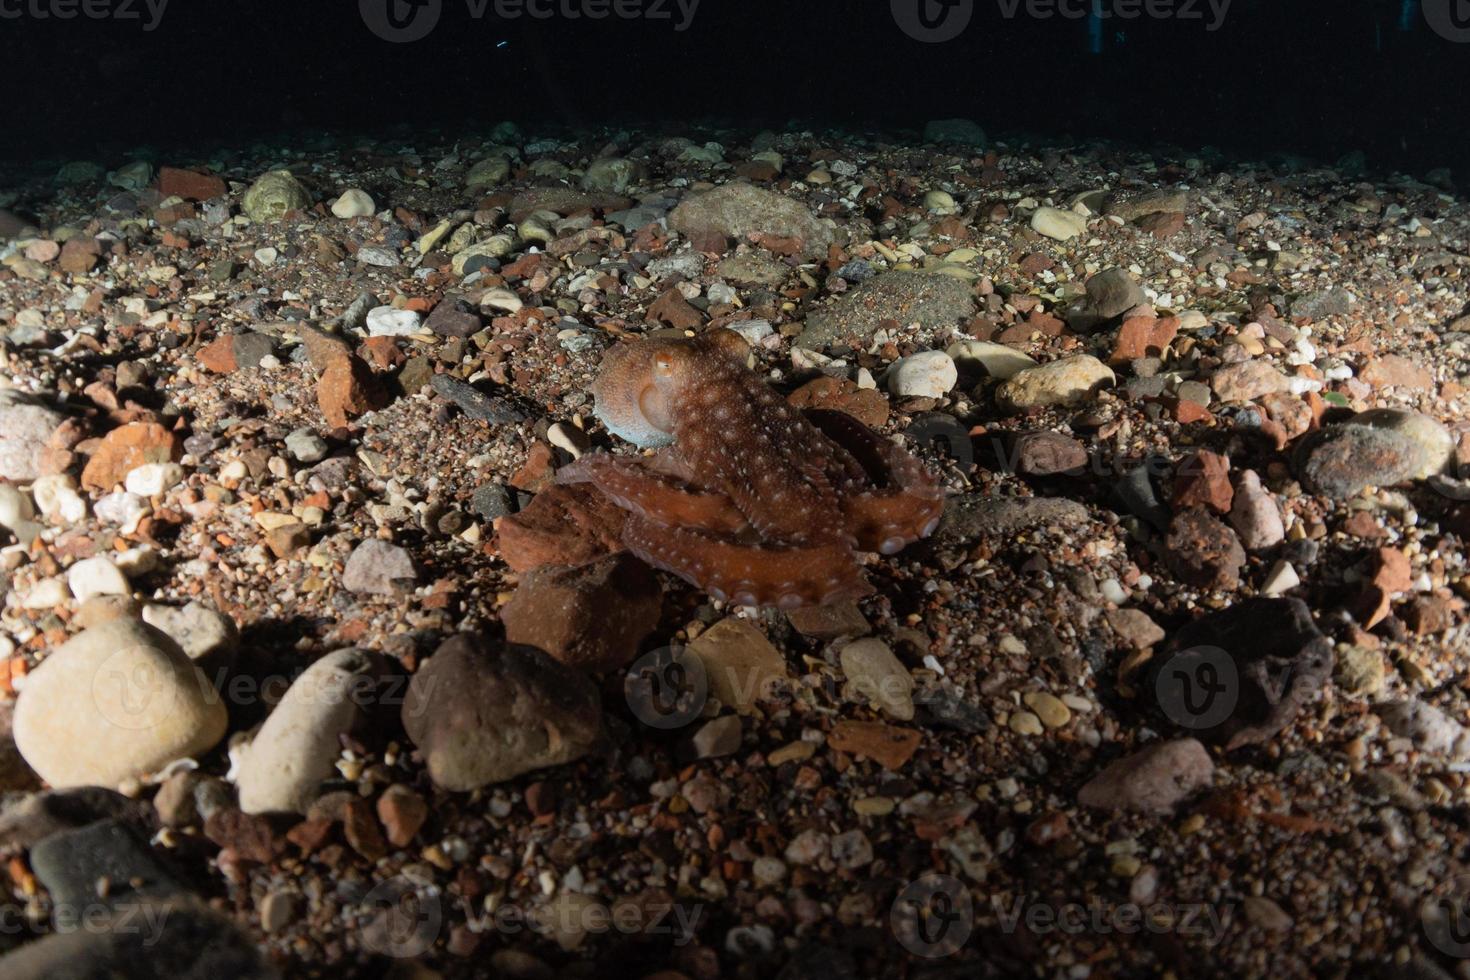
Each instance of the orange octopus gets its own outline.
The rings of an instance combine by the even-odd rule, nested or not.
[[[629,515],[621,535],[625,548],[649,564],[680,576],[720,602],[791,609],[871,595],[858,552],[895,553],[935,531],[943,509],[943,490],[921,461],[841,411],[798,411],[747,367],[749,348],[739,335],[721,328],[691,340],[647,339],[609,350],[593,387],[597,415],[612,433],[643,448],[661,448],[651,457],[623,457],[602,453],[585,456],[558,472],[558,483],[591,483]]]

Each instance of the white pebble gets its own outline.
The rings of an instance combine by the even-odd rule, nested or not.
[[[176,463],[150,463],[135,468],[128,473],[125,479],[126,490],[143,498],[149,498],[163,494],[183,481],[185,474],[183,467]]]
[[[332,205],[331,210],[336,217],[343,219],[372,216],[376,210],[376,205],[372,197],[362,190],[353,188],[347,191]]]
[[[67,579],[71,592],[80,603],[95,596],[108,595],[129,595],[131,590],[127,577],[108,557],[99,556],[76,562],[68,572]]]
[[[421,320],[420,314],[411,310],[402,310],[384,306],[370,310],[366,320],[369,336],[403,336],[419,333]]]
[[[76,491],[74,479],[65,473],[41,477],[32,484],[32,493],[36,506],[45,520],[68,525],[78,523],[86,517],[87,510],[86,503]]]
[[[943,351],[924,351],[898,360],[892,365],[887,380],[891,392],[901,397],[917,397],[938,398],[952,390],[957,382],[958,374],[954,360]]]
[[[150,508],[147,500],[138,494],[125,491],[117,491],[98,500],[94,509],[98,518],[105,523],[118,526],[126,534],[131,534],[136,530],[140,520],[149,513]]]
[[[30,521],[34,516],[34,509],[30,497],[20,490],[9,484],[0,484],[0,526],[11,530],[23,522]]]

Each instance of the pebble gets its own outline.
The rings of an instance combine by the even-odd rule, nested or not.
[[[530,771],[571,762],[589,752],[602,727],[597,690],[585,676],[538,651],[514,647],[492,650],[482,641],[462,634],[447,641],[415,672],[402,708],[403,726],[422,754],[434,783],[447,790],[461,792],[508,780]]]
[[[887,380],[890,391],[900,397],[939,398],[951,391],[957,383],[958,375],[956,364],[949,355],[941,351],[927,351],[901,358],[892,365]]]
[[[1035,713],[1025,710],[1019,710],[1011,713],[1007,723],[1010,730],[1017,734],[1030,737],[1042,734],[1044,730],[1041,720]]]
[[[12,530],[32,520],[35,515],[31,497],[11,484],[0,484],[0,527]]]
[[[908,671],[881,639],[862,639],[846,645],[840,652],[840,663],[848,685],[848,694],[876,707],[889,717],[901,721],[911,721],[916,713],[912,694],[916,683]]]
[[[1062,700],[1047,692],[1030,692],[1023,696],[1023,702],[1039,719],[1046,728],[1055,729],[1066,726],[1071,720],[1071,711]]]
[[[1021,371],[1002,384],[996,391],[996,400],[1001,407],[1013,411],[1052,406],[1075,406],[1088,400],[1099,388],[1117,382],[1114,372],[1092,355],[1079,354]]]
[[[508,642],[535,647],[560,662],[591,673],[602,673],[626,666],[636,656],[642,642],[658,624],[662,603],[662,587],[647,565],[624,553],[578,567],[547,566],[525,574],[510,601],[500,611]]]
[[[372,217],[376,212],[376,204],[370,195],[359,189],[350,189],[345,192],[332,204],[331,211],[337,217],[343,219],[349,219],[361,217]]]
[[[96,785],[112,787],[156,771],[174,760],[204,753],[221,740],[227,727],[226,707],[208,679],[171,640],[159,631],[132,619],[118,619],[88,629],[52,651],[28,676],[14,711],[14,740],[27,763],[53,787]]]
[[[1085,217],[1072,211],[1066,211],[1051,207],[1040,207],[1033,214],[1029,224],[1032,230],[1045,237],[1060,241],[1070,240],[1086,232],[1087,222]]]
[[[1351,645],[1338,646],[1334,669],[1334,679],[1339,689],[1350,696],[1372,697],[1382,690],[1387,674],[1383,656],[1379,651]]]
[[[1141,287],[1127,270],[1115,267],[1100,272],[1088,279],[1085,285],[1087,308],[1097,315],[1106,319],[1113,319],[1144,303],[1146,297]]]
[[[581,180],[582,190],[623,194],[637,178],[641,169],[635,161],[622,158],[605,158],[593,162],[587,168]]]
[[[143,496],[123,490],[111,493],[99,499],[94,508],[97,518],[103,522],[117,526],[125,534],[131,534],[135,532],[142,518],[152,512],[149,503]]]
[[[1133,812],[1153,816],[1170,816],[1177,806],[1198,790],[1213,784],[1214,764],[1206,748],[1197,739],[1185,738],[1155,744],[1115,761],[1081,788],[1077,798],[1082,805],[1108,810]]]
[[[100,556],[77,561],[69,570],[67,580],[72,596],[79,602],[83,602],[95,596],[122,596],[131,594],[131,587],[127,578],[108,557]]]
[[[1399,433],[1413,440],[1422,450],[1422,463],[1409,475],[1408,479],[1420,480],[1445,472],[1454,460],[1456,451],[1456,438],[1444,424],[1422,413],[1397,409],[1384,408],[1365,411],[1350,418],[1347,424],[1368,426],[1372,428]]]
[[[1168,566],[1181,581],[1204,590],[1232,590],[1239,584],[1241,571],[1246,563],[1246,555],[1233,530],[1204,507],[1192,507],[1177,514],[1170,524],[1165,547]]]
[[[466,174],[465,186],[472,191],[502,183],[509,175],[511,167],[509,159],[503,155],[491,155],[472,166]]]
[[[428,803],[420,794],[401,783],[389,786],[378,800],[376,808],[379,819],[383,826],[388,842],[395,847],[406,848],[411,844],[427,820],[430,812]]]
[[[929,212],[942,215],[954,214],[957,210],[957,205],[953,196],[943,190],[933,190],[926,193],[924,197],[924,208]]]
[[[1412,436],[1400,430],[1357,424],[1343,424],[1330,427],[1302,441],[1292,460],[1303,485],[1310,491],[1338,500],[1350,499],[1372,486],[1389,487],[1408,482],[1425,467],[1425,450]]]
[[[394,268],[401,264],[399,253],[394,249],[381,246],[368,245],[359,248],[354,257],[359,264],[378,268]]]
[[[298,428],[289,433],[283,442],[287,450],[296,461],[309,464],[319,462],[326,457],[330,449],[329,444],[312,430],[307,428]]]
[[[1280,595],[1290,591],[1301,584],[1301,580],[1295,569],[1288,561],[1277,561],[1269,571],[1259,590],[1261,595],[1270,596]]]
[[[1262,487],[1258,474],[1251,469],[1239,472],[1229,514],[1229,521],[1247,551],[1256,552],[1270,549],[1284,540],[1285,531],[1280,509],[1273,495]]]
[[[699,659],[708,680],[709,693],[722,704],[741,714],[755,714],[758,702],[786,691],[790,680],[786,660],[761,631],[744,619],[732,616],[722,620],[690,642],[688,652]]]
[[[749,184],[736,182],[689,194],[668,214],[668,228],[694,239],[712,234],[726,238],[743,239],[752,234],[799,240],[805,254],[811,256],[825,255],[834,238],[832,227],[818,219],[801,203],[784,195]]]
[[[144,622],[163,632],[181,648],[189,658],[207,669],[219,666],[233,656],[239,641],[239,632],[232,618],[198,602],[191,602],[181,607],[176,607],[150,603],[142,608],[141,616]]]
[[[739,715],[726,715],[708,722],[701,726],[689,740],[695,759],[707,759],[728,756],[740,751],[742,739],[742,724]]]
[[[961,340],[950,346],[946,352],[962,370],[970,365],[979,366],[988,376],[1004,381],[1029,368],[1037,366],[1037,362],[1022,352],[1003,344],[974,340]]]
[[[69,474],[57,474],[39,478],[32,484],[31,491],[36,507],[45,521],[68,526],[78,523],[86,517],[87,507],[85,500],[78,494],[74,479]]]
[[[22,483],[29,483],[42,475],[40,466],[47,444],[53,433],[65,419],[62,414],[49,407],[38,398],[14,389],[2,389],[0,393],[0,478]]]
[[[143,498],[150,498],[162,495],[182,482],[185,476],[184,468],[176,463],[147,463],[132,470],[127,474],[124,484],[126,490]]]
[[[1210,379],[1210,383],[1217,397],[1224,402],[1249,402],[1268,395],[1290,390],[1290,380],[1269,362],[1252,360],[1228,365],[1217,370]]]
[[[917,323],[927,332],[945,330],[974,315],[975,301],[967,284],[951,276],[901,270],[887,272],[868,280],[830,303],[818,308],[807,316],[804,328],[793,343],[797,347],[818,352],[847,337],[865,343],[890,319],[902,324]]]
[[[320,794],[322,784],[336,775],[335,765],[341,753],[341,738],[354,730],[371,705],[377,677],[384,671],[380,660],[365,651],[347,648],[320,658],[295,679],[248,745],[239,750],[235,779],[240,807],[246,814],[293,813],[304,815]]]
[[[405,549],[379,539],[369,539],[359,544],[348,558],[342,576],[342,587],[356,593],[394,596],[412,587],[418,578],[411,557]]]
[[[375,308],[368,313],[366,323],[369,336],[410,336],[421,332],[422,315],[412,310],[400,309],[385,306]]]

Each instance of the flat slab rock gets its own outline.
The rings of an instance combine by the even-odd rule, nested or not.
[[[1177,805],[1199,789],[1211,785],[1215,766],[1206,748],[1196,739],[1185,738],[1155,744],[1115,761],[1081,788],[1077,799],[1084,805],[1097,808],[1162,816],[1173,813]]]
[[[950,544],[963,544],[985,536],[1004,537],[1041,524],[1053,524],[1063,526],[1078,526],[1091,520],[1088,510],[1083,504],[1066,499],[1041,497],[998,497],[978,494],[951,497],[946,504],[943,520],[935,535],[937,541]]]
[[[973,315],[977,307],[966,283],[947,275],[906,271],[891,271],[866,281],[828,306],[814,312],[806,319],[805,327],[794,343],[796,347],[819,350],[844,339],[865,343],[889,320],[904,325],[916,322],[924,329],[936,330],[950,326]]]

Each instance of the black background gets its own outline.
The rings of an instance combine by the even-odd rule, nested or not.
[[[1208,32],[1202,20],[1138,20],[1108,25],[1102,54],[1089,54],[1086,21],[1001,16],[998,0],[976,0],[975,20],[958,40],[935,45],[912,41],[895,26],[888,0],[703,0],[690,30],[678,34],[670,21],[471,20],[463,0],[446,0],[442,22],[426,41],[386,44],[365,29],[356,0],[171,0],[158,30],[145,34],[139,21],[0,20],[0,51],[8,80],[0,97],[0,159],[32,161],[70,156],[116,165],[140,145],[172,153],[328,131],[374,137],[400,127],[449,126],[472,134],[504,118],[535,132],[557,125],[592,127],[644,121],[674,132],[705,120],[775,127],[921,127],[926,119],[958,115],[974,118],[993,133],[1065,138],[1100,137],[1194,148],[1210,145],[1256,157],[1292,152],[1328,161],[1360,149],[1376,169],[1400,168],[1417,173],[1448,165],[1462,182],[1470,178],[1470,45],[1447,42],[1432,32],[1415,5],[1406,16],[1401,0],[1234,0],[1220,30]]]

